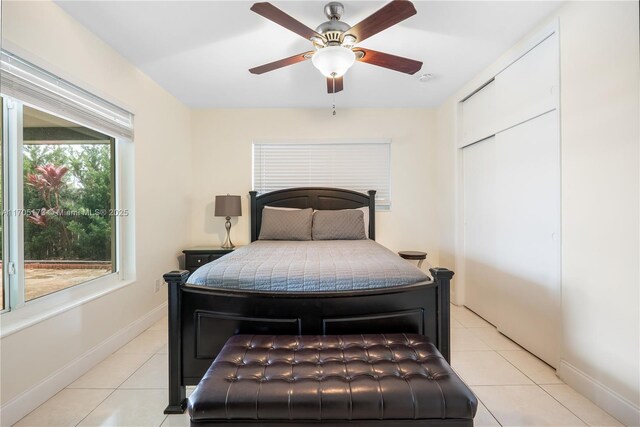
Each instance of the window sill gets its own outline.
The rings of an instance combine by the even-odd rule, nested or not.
[[[0,339],[13,334],[56,316],[134,283],[135,279],[119,279],[117,272],[88,282],[30,301],[21,307],[2,313],[0,320]]]

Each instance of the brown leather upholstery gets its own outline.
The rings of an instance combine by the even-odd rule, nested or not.
[[[301,420],[329,421],[334,420],[460,420],[454,425],[471,425],[477,408],[476,397],[452,370],[438,351],[424,336],[415,334],[383,334],[378,335],[288,336],[239,335],[230,338],[189,399],[188,409],[194,426],[214,421],[234,420],[238,421]]]

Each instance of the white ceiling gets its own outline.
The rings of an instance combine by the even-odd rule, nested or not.
[[[310,50],[310,42],[249,10],[253,2],[241,1],[75,1],[56,0],[61,7],[188,106],[196,108],[293,107],[326,107],[331,105],[331,95],[326,94],[325,78],[307,61],[261,75],[250,75],[249,68]],[[423,61],[423,69],[412,76],[357,62],[344,77],[345,90],[335,95],[338,107],[435,107],[496,59],[544,18],[560,6],[561,1],[414,1],[418,14],[364,41],[361,46]],[[326,20],[323,13],[324,1],[274,1],[276,6],[312,28]],[[344,1],[345,9],[343,20],[352,26],[384,5],[385,1]],[[434,75],[428,83],[420,83],[417,78],[425,72]]]

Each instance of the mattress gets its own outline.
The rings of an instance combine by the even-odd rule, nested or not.
[[[257,241],[240,248],[221,258],[202,266],[189,277],[186,283],[223,289],[263,292],[327,292],[368,290],[409,285],[428,280],[428,276],[414,265],[372,240],[330,240],[325,241]]]

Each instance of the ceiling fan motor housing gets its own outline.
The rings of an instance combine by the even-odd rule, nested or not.
[[[316,32],[324,36],[327,41],[327,44],[340,44],[343,33],[351,28],[349,25],[341,21],[331,20],[321,24],[316,28]]]
[[[344,6],[338,2],[331,2],[325,5],[324,12],[329,20],[321,24],[316,28],[316,32],[324,36],[327,46],[341,45],[343,42],[343,34],[352,27],[340,19],[344,11]]]

